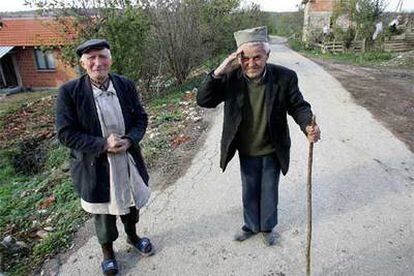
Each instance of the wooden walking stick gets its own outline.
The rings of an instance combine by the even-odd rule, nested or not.
[[[309,145],[308,163],[307,180],[307,240],[306,259],[307,263],[306,270],[306,275],[309,276],[311,275],[311,250],[312,228],[312,174],[313,152],[313,142],[310,142]],[[316,123],[316,119],[315,115],[313,115],[311,125],[315,126]]]

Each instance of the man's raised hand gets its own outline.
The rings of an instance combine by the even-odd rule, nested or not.
[[[243,52],[241,51],[243,50],[239,49],[237,51],[231,54],[216,68],[214,72],[214,76],[217,78],[220,78],[239,67],[240,65],[237,59],[238,55],[239,55]]]

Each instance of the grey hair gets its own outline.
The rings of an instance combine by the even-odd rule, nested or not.
[[[112,59],[111,53],[110,49],[106,48],[102,49],[104,50],[107,50],[108,55],[109,59]],[[85,54],[82,54],[81,58],[80,56],[80,61],[83,61],[85,58]]]
[[[249,42],[244,44],[240,47],[247,46],[252,47],[261,46],[266,53],[267,54],[268,54],[272,51],[271,50],[270,46],[268,42]]]

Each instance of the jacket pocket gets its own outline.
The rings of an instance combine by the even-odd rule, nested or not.
[[[92,191],[96,190],[95,186],[96,186],[96,163],[94,159],[90,160],[84,158],[81,160],[76,159],[72,161],[71,168],[71,176],[73,184],[76,190],[80,196],[84,199],[88,199]]]

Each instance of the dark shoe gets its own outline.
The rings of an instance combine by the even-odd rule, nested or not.
[[[149,239],[145,237],[143,238],[139,238],[139,239],[136,243],[132,243],[129,238],[128,240],[127,238],[127,243],[137,250],[142,256],[147,257],[145,256],[150,256],[154,254],[154,250],[152,245]]]
[[[269,231],[271,232],[262,232],[262,234],[263,242],[268,246],[273,246],[275,245],[277,241],[277,237],[275,232],[273,231]]]
[[[106,259],[108,260],[103,260],[101,264],[102,271],[104,275],[117,275],[118,271],[118,265],[116,259]]]
[[[234,236],[234,240],[236,241],[240,241],[240,242],[245,240],[248,239],[256,234],[256,233],[252,231],[248,228],[245,226],[243,226]]]

